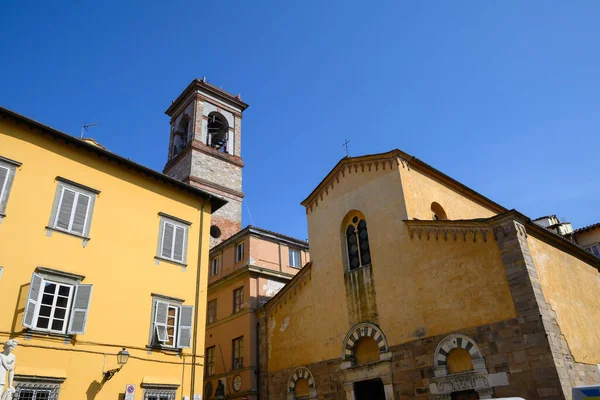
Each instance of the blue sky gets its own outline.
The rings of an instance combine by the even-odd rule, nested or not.
[[[600,221],[598,165],[600,114],[600,53],[598,49],[600,6],[599,1],[423,1],[357,2],[347,1],[271,1],[17,2],[4,2],[0,27],[0,105],[77,136],[82,123],[101,122],[89,134],[111,150],[160,171],[167,157],[169,119],[163,112],[193,78],[206,76],[210,82],[242,97],[250,106],[242,121],[245,195],[244,222],[306,239],[305,211],[299,204],[344,154],[342,143],[348,138],[351,156],[401,148],[501,204],[534,217],[551,213],[568,219],[577,227]]]

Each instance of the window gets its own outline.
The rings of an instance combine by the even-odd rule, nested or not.
[[[434,201],[431,205],[432,218],[435,220],[448,220],[447,215],[445,211],[442,206],[438,203]]]
[[[346,228],[346,245],[348,268],[349,271],[371,264],[371,259],[366,221],[355,214]]]
[[[206,364],[205,371],[205,376],[209,377],[214,375],[215,373],[215,346],[213,346],[206,349],[206,353],[205,360],[206,358],[205,366]]]
[[[193,306],[185,306],[177,302],[164,300],[162,297],[154,298],[153,315],[153,327],[151,343],[155,346],[167,348],[190,348],[191,338],[193,315]]]
[[[38,382],[30,381],[32,382],[17,382],[15,386],[16,391],[14,396],[10,399],[21,400],[57,400],[60,386],[60,383]]]
[[[233,370],[239,369],[243,368],[243,337],[238,337],[240,338],[237,338],[232,341],[233,353]]]
[[[595,256],[600,257],[600,245],[593,245],[591,246],[586,248],[586,250],[587,250],[595,255]]]
[[[145,389],[144,392],[144,400],[175,400],[176,396],[176,390],[172,389]]]
[[[79,236],[88,237],[89,235],[91,219],[96,196],[100,192],[96,190],[59,177],[56,177],[59,181],[52,210],[49,228]]]
[[[190,138],[189,132],[192,132],[189,128],[191,121],[188,116],[183,116],[180,121],[176,130],[173,135],[172,153],[172,157],[174,157],[180,153],[187,145]]]
[[[16,169],[16,168],[23,164],[3,157],[0,157],[0,222],[5,215],[8,199],[14,178]]]
[[[211,324],[217,320],[217,299],[213,299],[208,302],[207,309],[207,324]]]
[[[186,221],[160,213],[159,214],[161,217],[160,221],[159,240],[159,247],[157,251],[157,258],[176,262],[181,264],[185,264],[186,260],[188,233],[190,223]]]
[[[289,266],[297,268],[301,268],[300,250],[290,248],[289,251]]]
[[[233,311],[234,313],[238,312],[242,310],[244,305],[244,289],[242,286],[241,288],[235,289],[233,293],[233,306],[234,304]]]
[[[244,244],[243,242],[236,245],[235,254],[235,261],[236,263],[244,259]]]
[[[28,297],[23,319],[23,325],[34,330],[60,334],[83,334],[85,331],[92,290],[92,285],[75,284],[69,284],[51,280],[51,276],[34,273],[30,285]]]
[[[218,257],[216,257],[212,259],[211,264],[211,276],[214,276],[218,274],[219,265],[219,261]]]

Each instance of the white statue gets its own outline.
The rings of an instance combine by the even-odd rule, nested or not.
[[[13,387],[14,371],[16,360],[16,356],[12,352],[18,344],[17,340],[11,339],[6,342],[2,353],[0,353],[0,400],[10,400],[15,392],[15,388]],[[8,386],[6,380],[6,375],[8,371]]]

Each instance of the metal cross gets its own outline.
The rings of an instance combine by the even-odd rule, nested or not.
[[[349,143],[351,142],[346,139],[345,138],[345,143],[344,141],[343,146],[345,146],[346,156],[348,156],[349,158],[348,143]]]

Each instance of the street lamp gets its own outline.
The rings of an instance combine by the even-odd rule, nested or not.
[[[107,381],[111,379],[116,373],[120,371],[122,367],[126,364],[128,360],[130,355],[124,347],[117,355],[117,361],[119,365],[119,368],[113,369],[105,372],[104,375],[104,381]]]

